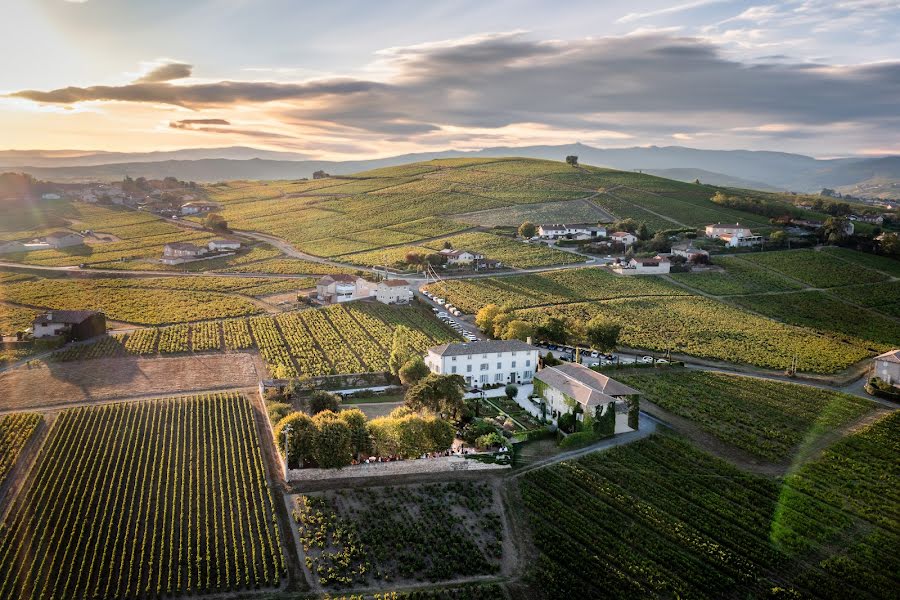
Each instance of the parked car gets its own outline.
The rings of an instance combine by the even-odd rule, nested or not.
[[[667,364],[669,361],[666,359],[658,359],[657,358],[656,363],[661,364]]]
[[[444,306],[446,302],[445,299],[441,298],[435,298],[434,301],[438,304],[442,306]]]
[[[645,356],[641,358],[641,361],[645,363],[652,363],[653,361],[653,357],[651,356]]]
[[[590,353],[590,357],[593,358],[598,358],[600,355],[598,351],[593,351]]]

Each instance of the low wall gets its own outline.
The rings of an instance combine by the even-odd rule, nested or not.
[[[303,389],[310,392],[320,389],[330,390],[353,389],[361,389],[369,387],[389,385],[393,383],[390,374],[385,372],[348,374],[303,378],[299,380]],[[265,389],[283,389],[293,380],[287,379],[266,379],[259,382],[260,395],[265,396]]]
[[[353,465],[338,469],[321,469],[317,468],[303,469],[291,469],[287,471],[287,482],[389,477],[420,474],[500,470],[512,468],[508,465],[491,464],[472,459],[467,459],[461,456],[449,456],[446,457],[404,460],[388,462]]]

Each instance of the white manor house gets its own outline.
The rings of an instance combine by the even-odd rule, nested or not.
[[[538,358],[538,351],[536,347],[518,340],[487,340],[467,343],[451,343],[429,348],[424,359],[425,363],[434,374],[457,374],[462,376],[468,385],[479,385],[513,383],[526,383],[531,381],[537,368]]]

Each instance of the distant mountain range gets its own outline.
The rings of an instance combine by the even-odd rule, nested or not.
[[[41,179],[59,181],[119,180],[124,176],[158,178],[173,176],[183,180],[214,181],[233,179],[295,179],[312,176],[313,171],[324,170],[333,175],[344,175],[371,169],[439,158],[468,156],[483,157],[515,156],[561,160],[571,154],[578,155],[581,163],[627,170],[638,170],[674,179],[737,187],[804,192],[816,192],[826,187],[857,195],[900,197],[900,157],[819,159],[792,153],[738,150],[704,150],[675,146],[602,149],[580,144],[550,146],[493,147],[475,151],[448,151],[412,154],[370,160],[336,161],[311,160],[304,154],[261,150],[248,147],[203,148],[145,153],[123,153],[80,151],[0,151],[0,171],[23,171]]]

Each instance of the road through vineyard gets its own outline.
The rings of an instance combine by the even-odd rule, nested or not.
[[[285,570],[280,537],[249,402],[239,394],[227,393],[73,409],[61,412],[24,487],[0,529],[0,599],[157,597],[187,592],[247,589],[278,585]]]

